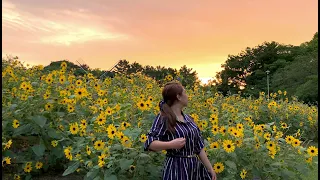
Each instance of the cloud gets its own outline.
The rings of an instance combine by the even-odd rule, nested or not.
[[[23,31],[32,34],[34,38],[28,40],[29,42],[34,43],[39,43],[57,45],[66,45],[68,46],[74,43],[82,43],[90,41],[102,41],[129,40],[129,35],[120,33],[110,30],[113,27],[107,25],[103,26],[94,25],[96,24],[89,22],[94,22],[98,17],[93,15],[90,15],[88,10],[84,9],[78,9],[78,11],[62,10],[55,13],[60,16],[68,17],[63,20],[61,19],[54,19],[58,16],[45,17],[37,16],[33,14],[20,10],[16,5],[8,1],[3,1],[2,25],[6,28],[17,31]],[[77,19],[77,22],[71,20],[73,19]]]

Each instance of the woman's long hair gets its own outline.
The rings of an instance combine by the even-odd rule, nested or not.
[[[183,87],[180,83],[176,82],[170,82],[166,84],[165,85],[162,91],[163,100],[160,104],[161,116],[165,117],[166,119],[166,127],[170,132],[174,133],[175,129],[174,128],[176,125],[176,116],[174,112],[172,111],[171,107],[177,99],[177,95],[181,95],[183,91]]]

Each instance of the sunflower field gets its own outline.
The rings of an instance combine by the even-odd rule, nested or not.
[[[130,78],[120,75],[102,80],[96,78],[90,73],[82,77],[76,77],[70,72],[65,71],[67,64],[61,62],[61,70],[48,72],[43,71],[43,66],[37,66],[27,69],[17,60],[2,62],[2,166],[4,171],[11,174],[12,179],[31,179],[52,170],[61,170],[64,177],[73,174],[80,174],[84,179],[97,180],[135,179],[139,180],[161,179],[161,172],[166,152],[144,152],[143,146],[154,119],[159,111],[158,103],[161,99],[161,86],[156,81],[141,74],[132,74]],[[260,99],[242,98],[239,94],[225,97],[217,92],[205,91],[200,85],[192,89],[186,89],[189,97],[189,105],[184,111],[192,116],[201,130],[206,145],[205,149],[219,179],[300,179],[313,169],[318,162],[318,148],[309,144],[313,141],[317,141],[318,135],[318,111],[317,107],[305,105],[295,100],[289,102],[285,91],[274,92],[268,102],[264,92],[260,93]],[[168,75],[164,82],[173,80],[173,75]]]

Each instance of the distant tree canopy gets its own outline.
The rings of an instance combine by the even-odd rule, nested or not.
[[[227,60],[221,67],[225,69],[216,75],[217,90],[225,94],[242,92],[243,95],[250,95],[256,97],[258,97],[261,91],[267,92],[267,71],[269,71],[269,80],[270,92],[277,92],[278,90],[287,91],[289,96],[297,96],[299,100],[306,102],[314,103],[317,102],[318,96],[318,33],[315,33],[313,39],[309,42],[304,43],[299,46],[285,45],[274,42],[266,42],[254,48],[246,48],[246,50],[237,55],[229,55]]]
[[[162,82],[167,75],[172,75],[174,79],[178,79],[177,73],[179,72],[181,78],[179,79],[182,84],[187,87],[193,88],[194,84],[199,84],[199,80],[196,72],[192,68],[188,68],[186,65],[182,66],[179,70],[176,69],[159,66],[154,67],[149,65],[143,67],[140,63],[135,62],[131,64],[126,59],[119,61],[117,65],[110,71],[102,71],[99,69],[91,69],[88,65],[84,64],[79,66],[69,61],[64,60],[52,62],[47,66],[43,69],[46,71],[59,70],[62,62],[66,62],[68,71],[74,68],[74,76],[82,76],[88,73],[92,73],[95,77],[99,78],[112,77],[116,74],[130,75],[131,74],[140,72],[158,81],[158,82]]]

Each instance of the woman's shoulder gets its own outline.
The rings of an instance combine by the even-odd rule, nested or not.
[[[193,122],[194,122],[194,120],[188,113],[184,113],[184,115],[186,118],[187,119]]]

